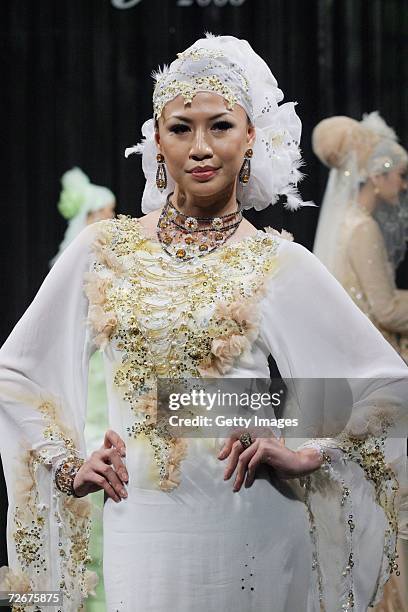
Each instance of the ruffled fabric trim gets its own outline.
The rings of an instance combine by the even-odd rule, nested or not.
[[[223,376],[231,370],[237,359],[248,356],[251,350],[252,345],[259,333],[260,314],[256,304],[264,288],[259,288],[255,295],[249,299],[243,299],[237,291],[232,302],[217,302],[215,310],[209,322],[208,333],[211,339],[211,346],[209,354],[201,362],[197,369],[201,375],[207,377],[216,377]]]
[[[85,274],[84,291],[89,300],[88,323],[95,334],[93,340],[98,349],[104,350],[110,339],[117,329],[117,318],[113,311],[107,310],[107,291],[111,285],[110,279],[103,278],[94,271]],[[103,249],[104,261],[108,255],[107,249]],[[115,259],[114,255],[109,259]]]

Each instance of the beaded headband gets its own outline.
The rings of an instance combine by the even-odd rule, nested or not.
[[[154,118],[159,118],[166,103],[180,95],[184,98],[184,103],[189,104],[198,92],[207,92],[218,93],[226,100],[228,109],[231,110],[237,102],[245,109],[251,120],[253,116],[253,112],[248,79],[243,68],[226,56],[223,51],[216,49],[194,48],[177,54],[177,59],[163,69],[152,73],[156,83],[153,95]]]

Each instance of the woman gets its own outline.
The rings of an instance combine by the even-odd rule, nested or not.
[[[110,189],[91,183],[88,176],[80,168],[76,167],[64,173],[61,179],[62,187],[58,204],[58,209],[62,216],[69,222],[57,255],[51,262],[52,266],[57,259],[69,244],[86,226],[101,220],[113,218],[116,205],[116,198]],[[107,409],[108,403],[106,391],[102,354],[98,351],[93,354],[89,363],[87,414],[84,434],[88,454],[98,449],[101,441],[108,426]],[[93,597],[87,603],[87,612],[97,612],[105,610],[102,567],[102,551],[103,543],[102,520],[103,496],[102,491],[93,496],[92,505],[92,527],[89,548],[92,559],[91,571],[95,570],[98,578],[98,585]]]
[[[58,205],[58,209],[60,213],[68,222],[63,241],[61,243],[57,254],[53,259],[51,263],[52,266],[58,258],[72,241],[86,226],[101,220],[113,218],[116,204],[116,199],[111,190],[106,187],[97,185],[90,182],[89,178],[79,167],[75,167],[64,173],[61,179],[62,188]]]
[[[320,160],[332,168],[325,194],[315,240],[314,252],[339,281],[357,304],[403,357],[408,358],[406,351],[408,335],[408,290],[397,290],[395,283],[395,271],[405,254],[408,232],[407,172],[408,168],[408,155],[404,148],[397,143],[395,134],[375,111],[359,122],[347,117],[334,117],[324,120],[317,125],[313,133],[313,148]]]
[[[395,504],[398,488],[394,473],[387,464],[386,430],[395,423],[407,393],[407,367],[314,256],[304,248],[271,232],[258,231],[241,216],[241,207],[262,209],[284,193],[291,208],[301,204],[294,187],[298,179],[300,123],[291,104],[277,105],[283,97],[269,68],[244,40],[208,36],[180,54],[168,69],[158,73],[153,97],[154,119],[144,125],[143,165],[147,180],[142,206],[146,216],[139,220],[124,217],[96,224],[83,231],[52,270],[35,301],[5,344],[1,355],[2,389],[2,452],[10,499],[10,579],[60,587],[66,599],[63,610],[77,610],[87,592],[86,555],[87,494],[103,488],[107,497],[104,509],[104,575],[108,610],[179,611],[249,610],[282,612],[350,609],[363,610],[377,597],[395,564]],[[286,414],[295,415],[321,437],[302,443],[276,435],[235,428],[223,443],[218,437],[172,435],[155,395],[163,379],[218,381],[267,378],[270,352],[292,391]],[[103,349],[107,373],[110,427],[100,450],[85,458],[83,436],[87,359],[96,346]],[[35,541],[24,529],[32,522],[45,526],[54,550],[60,550],[58,565],[47,564],[46,550],[30,558]],[[334,405],[327,380],[332,376],[335,390],[347,385],[349,403]],[[25,469],[26,487],[16,488],[11,468]],[[325,405],[323,396],[296,378],[309,378],[331,398]],[[26,438],[26,455],[15,447]],[[339,335],[338,314],[344,327]]]
[[[377,112],[373,112],[359,122],[347,117],[334,117],[323,120],[315,128],[313,134],[313,147],[316,154],[323,163],[331,168],[315,239],[314,252],[336,277],[350,296],[406,361],[408,361],[408,291],[397,289],[395,282],[396,268],[404,257],[408,235],[408,217],[407,184],[408,155],[405,149],[398,144],[394,131],[387,126]],[[408,579],[408,523],[406,517],[407,492],[405,491],[405,512],[401,513],[399,553],[402,576],[398,578],[394,577],[387,585],[383,600],[376,608],[376,612],[402,612],[407,610]]]

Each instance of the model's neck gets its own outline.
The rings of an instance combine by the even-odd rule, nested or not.
[[[358,206],[370,214],[372,214],[376,208],[378,203],[377,197],[375,193],[375,188],[370,180],[361,187],[357,200]]]
[[[171,197],[171,201],[174,206],[184,214],[195,217],[216,217],[237,211],[236,186],[221,193],[209,196],[199,196],[187,194],[179,189],[177,184]]]

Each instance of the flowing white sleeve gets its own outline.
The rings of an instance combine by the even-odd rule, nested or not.
[[[86,412],[88,361],[94,347],[89,338],[86,324],[88,304],[83,287],[84,276],[89,268],[92,256],[90,248],[97,230],[96,225],[85,229],[71,244],[59,259],[46,278],[32,303],[16,326],[0,351],[0,449],[6,480],[9,504],[7,526],[7,538],[9,566],[0,569],[0,590],[37,591],[62,591],[64,600],[62,606],[48,608],[76,612],[81,609],[83,599],[87,594],[87,585],[92,577],[86,568],[89,531],[90,504],[87,498],[78,499],[60,492],[55,485],[54,477],[57,464],[62,458],[73,455],[85,458],[84,428]]]
[[[315,379],[312,387],[325,390],[323,394],[309,394],[322,398],[321,405],[307,402],[308,393],[300,402],[300,415],[305,423],[311,426],[313,439],[307,441],[301,446],[313,446],[321,450],[326,460],[321,468],[302,481],[315,551],[312,562],[325,610],[353,609],[360,612],[366,611],[368,605],[379,600],[383,586],[395,564],[395,552],[397,524],[398,478],[404,478],[405,443],[403,430],[408,394],[408,369],[402,360],[317,258],[300,245],[281,240],[278,255],[278,271],[269,282],[262,302],[263,340],[273,356],[283,379],[290,381],[298,398],[307,386],[307,379]],[[287,438],[288,445],[296,448],[300,442]],[[349,405],[344,405],[344,398],[350,398]],[[312,415],[303,414],[308,407]]]

